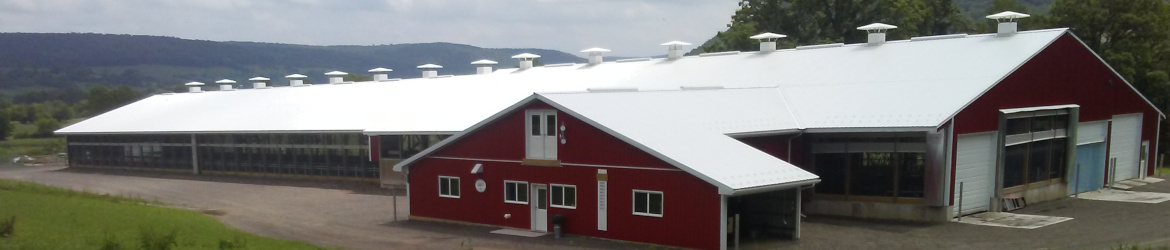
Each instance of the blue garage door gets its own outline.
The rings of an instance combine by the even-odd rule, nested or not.
[[[1104,143],[1091,143],[1093,144],[1077,145],[1076,150],[1075,166],[1077,169],[1072,173],[1070,173],[1070,179],[1074,180],[1075,185],[1070,185],[1070,193],[1074,194],[1098,190],[1103,187],[1105,167],[1105,147]]]

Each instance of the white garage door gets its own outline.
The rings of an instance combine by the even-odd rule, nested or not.
[[[964,134],[958,136],[956,160],[954,207],[956,213],[960,213],[964,215],[987,211],[994,187],[995,152],[996,146],[996,132],[987,132],[985,133]],[[962,205],[959,209],[959,200],[962,195]],[[963,189],[960,194],[960,182]]]
[[[1110,131],[1109,158],[1116,158],[1117,169],[1115,173],[1114,180],[1125,180],[1139,177],[1138,173],[1139,169],[1138,162],[1140,142],[1141,121],[1142,117],[1140,113],[1114,116],[1112,120],[1112,127]]]

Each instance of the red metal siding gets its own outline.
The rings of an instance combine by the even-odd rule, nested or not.
[[[1137,113],[1143,113],[1141,140],[1155,141],[1159,114],[1121,79],[1117,76],[1086,47],[1070,35],[1066,34],[1058,39],[959,113],[955,119],[955,135],[998,130],[999,109],[1071,104],[1079,105],[1079,122],[1108,120],[1114,115]]]
[[[684,247],[710,249],[719,247],[719,228],[720,198],[715,187],[577,119],[560,111],[557,119],[564,124],[567,143],[558,147],[558,157],[565,165],[558,167],[524,166],[518,163],[524,156],[524,110],[528,108],[549,108],[546,104],[536,102],[501,118],[411,166],[409,178],[412,216],[446,219],[519,228],[529,228],[530,205],[504,203],[504,180],[524,181],[534,184],[564,184],[577,186],[577,209],[549,208],[548,215],[562,214],[566,216],[564,233]],[[645,167],[652,169],[605,168],[608,172],[608,231],[597,231],[597,168],[570,165],[575,164]],[[632,189],[660,191],[664,193],[664,218],[632,215]],[[461,177],[461,197],[457,199],[438,197],[438,175]],[[484,193],[476,192],[474,186],[476,179],[483,179],[488,186]],[[471,174],[470,170],[477,162],[484,165],[483,174]],[[436,158],[449,157],[502,160],[509,162]],[[504,214],[511,214],[511,219],[505,219]]]

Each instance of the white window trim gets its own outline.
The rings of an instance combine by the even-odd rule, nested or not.
[[[573,204],[577,204],[577,195],[578,191],[575,185],[557,184],[550,184],[549,188],[550,202],[550,207],[570,209],[576,209],[576,205],[572,206],[556,205],[554,200],[552,200],[552,193],[553,187],[562,187],[561,197],[565,199],[564,190],[565,187],[572,188],[574,189]]]
[[[634,189],[632,192],[632,203],[631,203],[633,214],[636,215],[652,217],[663,217],[665,209],[665,197],[662,191],[658,191],[642,190]],[[644,213],[637,212],[636,201],[637,193],[659,194],[662,198],[660,206],[662,209],[662,214]],[[647,200],[647,206],[649,206],[650,200],[648,195]],[[649,207],[645,208],[649,213]]]
[[[514,181],[506,180],[504,181],[505,185],[504,192],[505,197],[504,199],[505,203],[517,204],[521,204],[528,205],[532,195],[528,194],[530,186],[528,182],[518,181]],[[518,184],[524,184],[525,186],[524,190],[526,199],[525,201],[512,201],[507,199],[507,191],[506,186],[511,183]],[[518,185],[516,191],[520,192],[521,190]],[[518,195],[517,193],[517,197],[519,197]]]
[[[461,186],[462,182],[460,181],[459,177],[449,176],[438,176],[439,180],[438,184],[439,186],[439,197],[452,198],[460,198],[460,196],[462,193],[460,189],[458,193],[461,194],[459,195],[454,195],[444,194],[442,193],[443,179],[452,179],[460,182],[456,185],[455,189],[461,188]]]

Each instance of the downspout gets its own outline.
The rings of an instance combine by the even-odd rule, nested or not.
[[[791,153],[792,149],[792,144],[793,140],[803,135],[803,130],[798,130],[800,131],[797,135],[792,137],[788,139],[787,152],[787,156],[786,154],[787,160],[790,164],[792,161]]]

